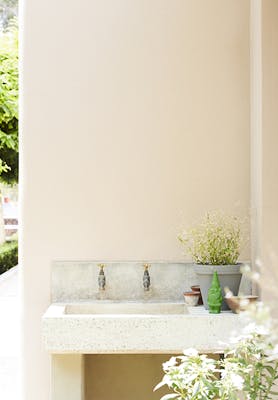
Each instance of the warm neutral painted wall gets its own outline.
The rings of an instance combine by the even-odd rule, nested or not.
[[[168,391],[164,388],[157,391],[153,392],[154,387],[160,382],[163,376],[162,363],[170,359],[171,355],[164,354],[164,355],[151,354],[145,355],[87,355],[85,359],[85,395],[86,400],[108,400],[112,399],[121,400],[140,400],[144,399],[153,400],[159,400]]]
[[[261,239],[262,247],[263,297],[273,304],[276,316],[278,316],[277,306],[278,296],[277,292],[278,272],[277,266],[278,260],[278,181],[277,177],[278,167],[278,159],[277,155],[278,145],[278,120],[277,116],[278,94],[278,20],[278,2],[274,0],[263,0],[262,3],[262,166],[262,191],[261,195],[262,207]]]
[[[249,0],[243,0],[115,0],[54,1],[24,0],[24,32],[23,55],[21,170],[22,223],[21,261],[23,268],[24,331],[24,400],[49,400],[49,359],[41,344],[40,318],[50,301],[50,264],[53,259],[181,259],[181,251],[175,238],[182,222],[194,219],[210,208],[239,209],[243,214],[249,208]]]
[[[164,374],[162,368],[162,364],[170,359],[173,355],[162,354],[132,355],[121,355],[87,355],[85,358],[85,392],[86,400],[108,400],[112,399],[121,400],[159,400],[165,394],[170,392],[167,387],[163,387],[153,393],[154,387],[160,382]],[[210,354],[209,357],[217,359],[218,355]]]

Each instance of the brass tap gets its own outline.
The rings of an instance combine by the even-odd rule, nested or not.
[[[149,291],[150,289],[151,282],[150,277],[149,270],[150,266],[151,265],[146,263],[144,264],[143,265],[144,269],[143,280],[143,286],[145,291]]]
[[[100,269],[98,277],[98,280],[99,290],[103,291],[104,289],[105,291],[106,280],[104,270],[105,264],[98,264],[98,266]]]

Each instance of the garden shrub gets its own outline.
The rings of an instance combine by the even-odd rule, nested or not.
[[[12,241],[3,243],[0,247],[0,274],[1,274],[7,271],[18,264],[18,241],[14,240]]]
[[[15,19],[10,22],[8,27],[0,36],[0,181],[9,184],[17,183],[18,179],[18,93],[19,89],[18,80],[18,35],[17,20]]]

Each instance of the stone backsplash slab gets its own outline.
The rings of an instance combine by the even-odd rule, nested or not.
[[[191,285],[199,284],[194,271],[194,264],[182,262],[146,261],[116,261],[114,262],[101,260],[99,261],[54,261],[52,265],[51,292],[52,298],[52,302],[57,302],[91,300],[103,299],[108,300],[118,300],[133,301],[138,300],[149,301],[181,301],[183,298],[183,292],[189,290]],[[106,279],[106,286],[105,291],[99,291],[98,285],[99,263],[105,264],[104,270]],[[151,281],[150,291],[145,292],[143,286],[144,263],[150,264],[149,272]],[[251,293],[251,284],[243,277],[240,289],[241,292],[247,294]]]

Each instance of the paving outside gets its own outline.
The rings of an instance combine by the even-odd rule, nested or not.
[[[6,273],[0,276],[0,359],[0,400],[19,400],[19,363],[20,341],[20,320],[19,313],[18,290],[18,267],[15,267]]]

